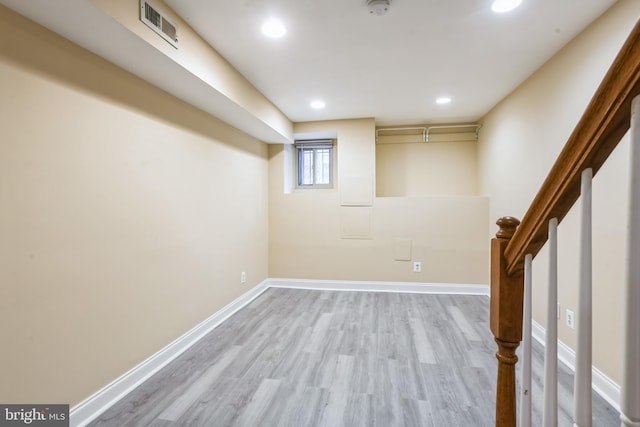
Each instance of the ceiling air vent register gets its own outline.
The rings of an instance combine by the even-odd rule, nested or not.
[[[157,33],[164,39],[177,49],[178,47],[178,43],[177,26],[166,17],[166,15],[146,0],[140,0],[140,20]]]

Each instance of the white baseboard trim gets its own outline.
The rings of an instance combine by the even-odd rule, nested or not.
[[[270,287],[322,290],[353,291],[390,292],[436,294],[489,295],[489,285],[466,285],[425,283],[358,281],[317,280],[295,279],[275,279],[266,279],[266,280],[239,297],[165,347],[106,386],[72,408],[70,412],[70,426],[75,427],[83,427],[92,421],[114,404],[193,345],[208,333],[236,312],[248,304]]]
[[[267,279],[221,309],[162,349],[71,409],[70,414],[70,426],[75,427],[81,427],[86,425],[138,386],[181,354],[229,317],[249,303],[265,291],[268,287]]]
[[[489,296],[489,285],[463,284],[431,283],[395,282],[371,281],[351,281],[329,280],[295,279],[272,278],[268,280],[270,287],[303,289],[322,290],[349,291],[388,292],[410,293],[441,294],[483,295]]]
[[[592,377],[593,389],[606,401],[619,412],[620,410],[620,386],[595,367],[592,367]],[[558,359],[570,369],[575,372],[575,351],[562,342],[558,340]],[[546,330],[541,325],[532,320],[532,337],[545,346]]]

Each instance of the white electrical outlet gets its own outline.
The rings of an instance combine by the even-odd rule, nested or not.
[[[566,311],[566,324],[569,328],[574,329],[574,312],[568,309]]]
[[[420,273],[421,271],[421,262],[414,262],[413,265],[413,272],[416,273]]]
[[[246,281],[246,274],[245,272],[241,272],[241,280],[240,278],[241,283],[245,283]]]

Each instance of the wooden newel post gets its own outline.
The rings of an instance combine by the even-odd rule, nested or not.
[[[496,223],[500,228],[495,237],[491,242],[491,301],[490,326],[498,347],[496,355],[498,362],[497,389],[496,398],[496,427],[516,427],[516,389],[515,366],[518,360],[516,350],[522,338],[523,288],[523,266],[510,276],[507,272],[507,264],[504,256],[505,250],[520,223],[516,218],[504,217],[499,219]]]

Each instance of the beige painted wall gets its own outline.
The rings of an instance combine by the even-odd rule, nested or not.
[[[43,402],[67,402],[74,405],[151,355],[267,277],[268,251],[268,152],[266,146],[0,6],[0,25],[5,32],[0,45],[0,282],[0,401],[6,403]],[[239,284],[240,271],[247,271],[248,283]]]
[[[491,198],[490,216],[492,235],[496,232],[495,219],[507,215],[521,218],[574,127],[629,32],[640,16],[640,3],[636,0],[623,0],[618,2],[604,15],[542,67],[523,84],[485,116],[482,122],[479,150],[480,192]],[[620,382],[622,307],[623,268],[628,170],[627,162],[628,142],[625,138],[594,182],[594,364],[616,381]],[[573,347],[576,333],[565,326],[565,308],[576,310],[577,257],[579,220],[574,208],[559,228],[560,281],[559,301],[562,307],[561,325],[559,331],[561,340]],[[545,326],[547,261],[545,248],[534,261],[534,319]]]
[[[450,142],[384,143],[377,143],[376,148],[376,173],[377,193],[378,197],[411,197],[452,195],[471,196],[477,195],[477,141],[448,141]]]
[[[488,280],[488,198],[473,196],[447,196],[374,198],[371,207],[341,207],[340,191],[346,176],[358,174],[375,176],[375,124],[373,119],[363,119],[299,124],[294,126],[294,132],[337,132],[338,187],[332,190],[298,190],[284,195],[283,187],[285,161],[284,148],[280,146],[269,146],[270,229],[270,241],[269,277],[321,279],[486,284]],[[411,261],[395,261],[396,239],[412,239],[412,260],[423,262],[422,273],[412,273]],[[341,239],[344,229],[354,217],[369,224],[355,224],[371,230],[367,239]]]
[[[196,33],[186,22],[161,0],[153,0],[152,4],[168,15],[179,28],[179,50],[173,47],[140,21],[139,1],[123,0],[91,0],[92,4],[114,19],[139,37],[171,59],[198,78],[231,100],[287,138],[291,138],[292,122],[227,61]]]

